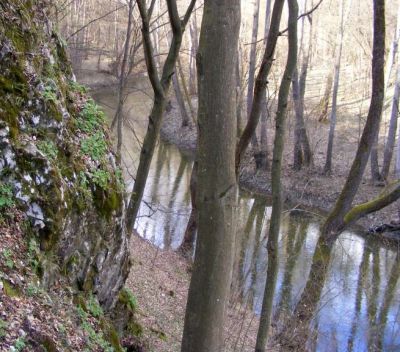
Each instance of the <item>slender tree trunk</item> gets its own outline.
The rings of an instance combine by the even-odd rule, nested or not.
[[[114,119],[117,123],[117,164],[121,166],[121,162],[122,156],[121,157],[122,140],[123,111],[124,99],[124,92],[126,84],[126,71],[129,54],[130,43],[131,41],[132,16],[134,4],[134,0],[130,0],[128,6],[128,20],[126,32],[126,37],[122,62],[119,80],[117,98],[118,96],[118,103],[116,113]],[[114,126],[111,127],[114,128]]]
[[[260,0],[254,0],[254,5],[253,20],[251,41],[250,50],[249,65],[247,97],[247,118],[249,119],[251,112],[253,100],[254,80],[255,79],[256,63],[257,36],[258,32],[259,14]],[[257,148],[258,143],[257,139],[256,130],[255,130],[251,139],[253,147]]]
[[[365,168],[368,161],[371,149],[371,143],[378,132],[381,116],[383,104],[384,90],[384,63],[385,41],[385,13],[384,0],[374,0],[374,31],[373,46],[372,69],[372,91],[369,111],[367,119],[358,147],[354,160],[345,184],[335,205],[325,222],[322,229],[322,235],[327,242],[334,240],[345,225],[344,218],[350,209],[362,179]]]
[[[384,158],[382,166],[382,172],[379,171],[379,156],[378,158],[379,131],[373,142],[371,153],[370,163],[371,169],[371,177],[373,181],[378,183],[387,178],[390,165],[390,160],[385,162],[385,157],[387,158],[392,156],[392,152],[389,151],[388,147],[393,149],[394,144],[394,140],[388,140],[390,139],[395,139],[395,134],[397,126],[397,115],[395,120],[393,120],[393,105],[392,106],[392,110],[389,129],[388,134],[388,139],[385,145],[384,154]],[[397,16],[397,24],[390,50],[386,64],[385,73],[385,82],[384,86],[385,96],[387,93],[391,74],[394,64],[398,48],[398,43],[400,36],[400,7],[399,5]],[[396,86],[398,80],[397,73],[396,75]],[[394,105],[394,97],[393,99],[393,103]],[[387,174],[382,174],[385,172]]]
[[[306,81],[310,54],[312,45],[312,26],[310,20],[310,27],[309,44],[307,53],[305,55],[304,44],[304,17],[302,18],[301,35],[299,49],[301,56],[302,62],[300,76],[297,67],[293,76],[292,85],[292,92],[295,110],[295,126],[294,135],[295,139],[294,146],[294,152],[293,167],[295,170],[299,170],[304,166],[302,165],[309,166],[312,162],[312,155],[304,120],[304,101]],[[303,12],[305,11],[306,3],[305,0]]]
[[[322,110],[320,115],[318,119],[319,122],[327,120],[330,98],[332,89],[333,77],[332,73],[330,72],[327,77],[324,95],[321,102],[320,102]]]
[[[400,64],[398,61],[396,72],[394,94],[392,102],[392,106],[390,122],[386,144],[385,145],[383,162],[382,166],[381,175],[383,179],[387,179],[389,172],[395,142],[395,138],[397,126],[398,108],[398,104],[400,89]],[[400,38],[400,4],[398,8],[397,19],[397,23],[391,46],[390,51],[386,65],[385,74],[385,96],[388,90],[390,79],[391,74],[395,61],[398,49],[398,45]]]
[[[260,169],[265,171],[269,169],[269,158],[267,126],[268,114],[268,103],[267,94],[264,94],[262,105],[261,118],[261,123],[260,146],[260,153],[259,157]],[[266,47],[270,27],[271,7],[271,0],[267,0],[266,5],[265,25],[264,30],[264,40],[263,42]]]
[[[254,95],[251,112],[244,130],[236,148],[236,173],[238,174],[239,169],[242,156],[246,150],[259,122],[263,101],[265,101],[266,88],[268,83],[267,79],[274,60],[274,56],[278,35],[279,37],[279,28],[281,19],[284,0],[275,0],[271,20],[271,24],[266,46],[260,68],[256,80],[254,90]]]
[[[198,226],[198,213],[196,201],[197,176],[197,166],[198,164],[196,160],[193,165],[190,182],[191,207],[191,211],[187,226],[185,231],[183,240],[181,245],[179,251],[187,257],[192,252],[195,240],[197,230]]]
[[[143,43],[147,68],[150,80],[154,93],[154,100],[152,109],[150,115],[146,135],[144,139],[141,151],[139,164],[133,191],[131,195],[127,211],[126,224],[128,231],[132,231],[139,209],[143,195],[155,147],[158,139],[162,121],[163,114],[166,106],[166,101],[180,48],[182,40],[182,35],[191,13],[195,4],[196,0],[191,0],[183,19],[180,18],[175,0],[171,0],[167,1],[168,11],[173,35],[169,51],[163,67],[162,74],[160,79],[157,72],[157,68],[153,53],[153,45],[151,41],[150,30],[150,19],[153,7],[146,9],[146,0],[138,0],[137,2],[142,20],[142,29]]]
[[[191,122],[196,123],[195,112],[195,110],[192,103],[191,98],[188,87],[186,81],[185,75],[183,71],[181,61],[179,55],[177,61],[177,66],[181,80],[184,96],[189,107],[189,118],[190,116],[189,123],[190,126]]]
[[[340,27],[338,35],[337,44],[337,49],[335,61],[334,72],[334,78],[332,98],[332,104],[330,118],[330,127],[329,132],[327,149],[326,160],[324,168],[324,173],[327,174],[331,173],[332,169],[332,158],[334,138],[335,130],[336,126],[337,112],[337,99],[339,87],[339,83],[341,60],[343,43],[344,31],[344,23],[345,11],[344,0],[340,0],[341,12]]]
[[[400,37],[400,4],[398,7],[396,28],[391,45],[390,51],[387,62],[386,61],[385,78],[385,92],[386,92],[389,85],[390,78],[391,74],[395,61],[398,49],[398,45]]]
[[[395,86],[393,99],[392,102],[392,107],[388,135],[385,147],[384,152],[383,164],[381,174],[384,179],[387,179],[388,176],[395,143],[398,116],[399,114],[399,107],[400,85],[400,64],[399,62],[397,69]]]
[[[182,94],[180,86],[179,79],[177,75],[177,71],[175,73],[172,78],[172,79],[175,95],[178,105],[182,120],[182,127],[184,127],[189,126],[190,122],[190,120],[185,104]]]
[[[198,49],[198,37],[197,18],[196,14],[193,15],[190,27],[190,39],[191,49],[190,54],[191,52],[189,63],[190,67],[189,74],[189,86],[190,92],[191,94],[195,94],[197,93],[196,84],[196,65],[195,60]]]
[[[281,170],[285,136],[285,127],[288,97],[293,74],[297,63],[297,26],[298,6],[296,0],[288,0],[289,11],[288,28],[288,55],[287,62],[279,91],[278,102],[278,106],[276,116],[276,125],[271,176],[272,198],[272,211],[269,230],[267,247],[268,253],[268,262],[267,275],[260,319],[260,323],[258,331],[255,352],[264,352],[266,347],[271,317],[273,297],[275,290],[278,267],[278,240],[282,208],[281,181]]]
[[[371,154],[370,158],[371,176],[373,182],[377,182],[378,183],[383,180],[383,179],[379,171],[378,149],[379,133],[379,129],[378,132],[372,142]]]
[[[223,329],[230,288],[234,255],[235,235],[235,220],[234,212],[237,195],[237,185],[235,172],[236,110],[235,73],[240,22],[240,0],[204,0],[204,11],[197,62],[199,101],[198,124],[199,128],[198,149],[198,173],[197,202],[199,219],[198,234],[195,257],[187,304],[181,352],[223,352]]]
[[[301,103],[299,82],[298,81],[298,72],[297,67],[293,75],[292,84],[292,93],[295,110],[295,117],[294,140],[293,168],[295,170],[301,170],[303,163],[303,153],[301,141],[301,130],[304,125],[303,115],[304,109]]]

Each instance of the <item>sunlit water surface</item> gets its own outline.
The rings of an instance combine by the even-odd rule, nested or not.
[[[322,351],[373,351],[381,349],[385,351],[400,351],[400,296],[398,286],[398,278],[400,274],[400,260],[395,250],[383,247],[378,243],[351,232],[344,232],[334,245],[331,261],[319,303],[315,310],[310,330],[317,332],[317,339],[307,347],[311,350]],[[192,163],[191,159],[181,154],[175,146],[160,141],[155,152],[136,228],[141,235],[160,248],[178,248],[181,243],[190,212],[190,197],[189,186]],[[314,251],[319,234],[319,223],[315,217],[296,215],[286,212],[283,217],[279,242],[279,268],[274,303],[274,317],[279,320],[283,311],[292,311],[299,299],[308,279]],[[260,313],[266,274],[266,236],[271,210],[266,199],[256,198],[242,191],[239,198],[237,236],[239,265],[234,275],[241,284],[241,299],[249,304],[256,313]],[[133,187],[131,175],[135,175],[138,162],[140,143],[143,139],[151,100],[144,92],[147,88],[146,82],[138,82],[127,99],[125,112],[131,123],[124,126],[124,161],[127,181],[129,188]],[[116,103],[115,89],[103,89],[94,93],[95,98],[110,116],[114,114]]]

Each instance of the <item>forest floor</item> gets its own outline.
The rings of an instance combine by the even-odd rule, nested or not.
[[[286,142],[283,159],[283,176],[284,198],[289,208],[301,208],[323,216],[333,207],[345,182],[353,160],[362,130],[362,122],[359,118],[344,114],[339,116],[335,137],[332,173],[325,176],[322,171],[324,167],[329,123],[317,121],[310,116],[307,120],[307,129],[314,158],[314,165],[295,172],[292,167],[293,155],[293,134],[294,122],[293,117],[289,117]],[[185,152],[195,152],[197,133],[195,127],[182,127],[180,114],[176,102],[172,99],[172,108],[164,118],[161,135],[164,140],[173,144]],[[240,181],[241,187],[251,192],[268,196],[271,192],[269,171],[256,171],[250,147],[246,154],[241,168]],[[398,220],[399,202],[395,203],[377,212],[360,219],[357,224],[366,230],[377,225]],[[375,185],[370,178],[370,168],[369,163],[356,197],[354,204],[362,203],[371,200],[382,192],[385,186],[383,182]],[[268,121],[268,134],[269,154],[272,155],[272,148],[274,133],[270,121]]]
[[[183,327],[187,296],[190,281],[191,263],[181,255],[172,251],[159,249],[135,233],[130,243],[133,262],[126,285],[134,292],[138,302],[137,319],[143,328],[143,337],[148,351],[169,352],[179,352]],[[253,312],[241,302],[237,295],[233,292],[230,302],[227,319],[224,329],[224,342],[226,351],[237,352],[254,351],[255,342],[259,320]],[[279,346],[275,344],[267,350],[272,351],[277,350]]]

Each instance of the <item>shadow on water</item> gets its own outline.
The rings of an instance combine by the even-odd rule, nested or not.
[[[273,323],[277,332],[270,343],[280,345],[283,351],[293,350],[330,351],[400,351],[400,296],[398,285],[400,270],[400,256],[395,250],[383,247],[372,239],[362,237],[352,232],[344,232],[332,246],[328,247],[319,241],[319,224],[316,219],[296,213],[285,212],[282,220],[278,251],[277,285],[273,297]],[[190,213],[190,193],[189,189],[192,160],[181,154],[176,147],[160,141],[153,161],[136,227],[141,235],[159,247],[177,249],[181,243]],[[271,210],[267,199],[241,192],[237,212],[237,247],[232,294],[234,300],[244,303],[256,313],[260,313],[267,268],[267,232]],[[150,103],[148,95],[143,94],[143,86],[126,98],[126,111],[135,134],[128,128],[124,129],[126,180],[129,190],[133,187],[131,175],[135,175],[140,147],[139,141],[143,138]],[[111,117],[116,103],[115,94],[110,90],[104,89],[93,95]]]

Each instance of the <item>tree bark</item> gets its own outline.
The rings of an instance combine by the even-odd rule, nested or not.
[[[153,54],[153,46],[150,35],[150,16],[154,5],[147,9],[145,0],[138,0],[137,2],[142,20],[142,33],[146,64],[149,77],[154,93],[154,100],[152,109],[150,115],[146,135],[144,139],[140,155],[140,159],[133,191],[131,195],[127,211],[126,224],[128,231],[132,231],[134,226],[144,192],[145,187],[155,147],[159,136],[163,114],[165,109],[167,96],[170,86],[181,44],[183,32],[188,21],[195,4],[196,0],[191,0],[183,19],[180,19],[175,0],[167,0],[168,11],[173,35],[169,51],[165,62],[163,68],[162,74],[160,79],[157,72],[157,68]]]
[[[393,99],[392,102],[392,107],[389,128],[387,139],[384,151],[384,155],[382,168],[381,173],[383,180],[388,178],[391,161],[393,155],[393,151],[395,143],[398,116],[399,114],[399,108],[400,86],[400,64],[399,62],[397,69],[395,86]]]
[[[279,91],[277,112],[275,121],[276,121],[271,177],[272,197],[272,210],[269,230],[267,247],[268,253],[268,263],[266,283],[263,300],[255,351],[260,352],[265,351],[272,312],[272,303],[275,290],[278,267],[278,241],[282,208],[281,176],[282,158],[284,146],[285,132],[285,124],[287,109],[288,97],[293,74],[297,63],[297,26],[298,6],[296,0],[288,0],[289,11],[288,28],[288,53],[287,62]]]
[[[259,18],[259,14],[260,0],[254,0],[254,4],[253,21],[251,41],[250,50],[249,64],[247,98],[247,118],[249,119],[251,112],[253,100],[254,81],[255,77],[256,65],[256,59],[257,39]],[[258,148],[258,142],[256,133],[255,129],[251,138],[252,144],[254,148]]]
[[[179,248],[179,250],[184,256],[188,257],[192,252],[196,236],[196,232],[198,227],[198,213],[196,201],[197,176],[198,164],[196,160],[193,165],[190,182],[191,207],[191,211],[187,226],[185,231],[184,236],[182,243]]]
[[[304,103],[306,80],[309,62],[309,59],[312,47],[312,24],[311,20],[309,21],[310,29],[308,47],[307,51],[305,54],[304,43],[304,33],[305,17],[302,18],[301,35],[299,50],[301,54],[302,65],[301,66],[300,75],[296,66],[292,82],[292,92],[295,110],[295,126],[294,135],[295,139],[294,146],[293,170],[300,170],[304,165],[309,167],[312,163],[312,154],[304,120]],[[304,3],[304,8],[306,5],[306,0]]]
[[[340,27],[338,35],[337,44],[337,51],[335,60],[334,75],[334,79],[332,97],[332,104],[330,118],[330,127],[329,132],[327,149],[326,160],[324,168],[324,173],[327,174],[331,173],[332,169],[332,161],[333,145],[336,125],[337,113],[337,99],[339,87],[339,83],[341,60],[343,43],[344,31],[344,19],[345,15],[344,4],[344,0],[341,0],[341,12]]]
[[[384,90],[384,63],[385,41],[385,13],[384,0],[374,0],[374,31],[373,46],[372,69],[372,91],[369,111],[367,119],[358,147],[354,160],[345,184],[337,201],[333,209],[326,220],[322,228],[322,235],[326,241],[330,242],[336,238],[338,234],[345,226],[344,217],[349,211],[362,179],[365,168],[369,158],[372,142],[378,132],[383,104]]]
[[[117,92],[118,99],[118,103],[116,113],[114,119],[117,123],[117,164],[121,166],[121,162],[122,156],[121,157],[122,140],[123,111],[124,97],[124,92],[126,84],[127,74],[126,70],[127,66],[131,37],[132,20],[132,16],[134,5],[134,0],[129,0],[128,9],[128,19],[126,37],[122,62],[118,86],[118,94]]]
[[[254,95],[251,112],[244,130],[236,148],[236,172],[238,176],[241,159],[246,150],[259,122],[261,111],[262,103],[265,99],[266,87],[268,83],[267,79],[273,62],[276,45],[279,34],[279,27],[280,25],[284,0],[275,0],[271,20],[271,24],[266,47],[258,74],[256,80],[254,90]]]
[[[327,79],[325,89],[324,96],[320,102],[322,110],[320,115],[318,119],[319,122],[325,121],[327,120],[328,112],[330,97],[332,89],[333,77],[332,73],[329,73]]]
[[[176,71],[172,79],[175,95],[178,105],[182,120],[182,127],[184,127],[189,126],[190,122],[190,120],[185,104],[180,86],[179,79]]]
[[[237,199],[237,184],[235,172],[236,110],[236,86],[235,73],[240,23],[240,0],[205,0],[197,63],[199,100],[198,123],[199,132],[197,157],[198,163],[198,184],[196,198],[198,210],[198,235],[192,276],[188,296],[181,352],[214,352],[223,351],[223,331],[225,315],[230,289],[235,240],[235,220],[234,211]]]
[[[268,132],[267,128],[268,112],[268,101],[266,92],[265,92],[262,103],[261,120],[260,146],[260,152],[259,159],[260,169],[266,171],[270,168],[269,161],[268,136],[267,132]],[[271,7],[271,0],[267,0],[266,5],[265,23],[264,34],[264,44],[266,47],[270,27]]]

